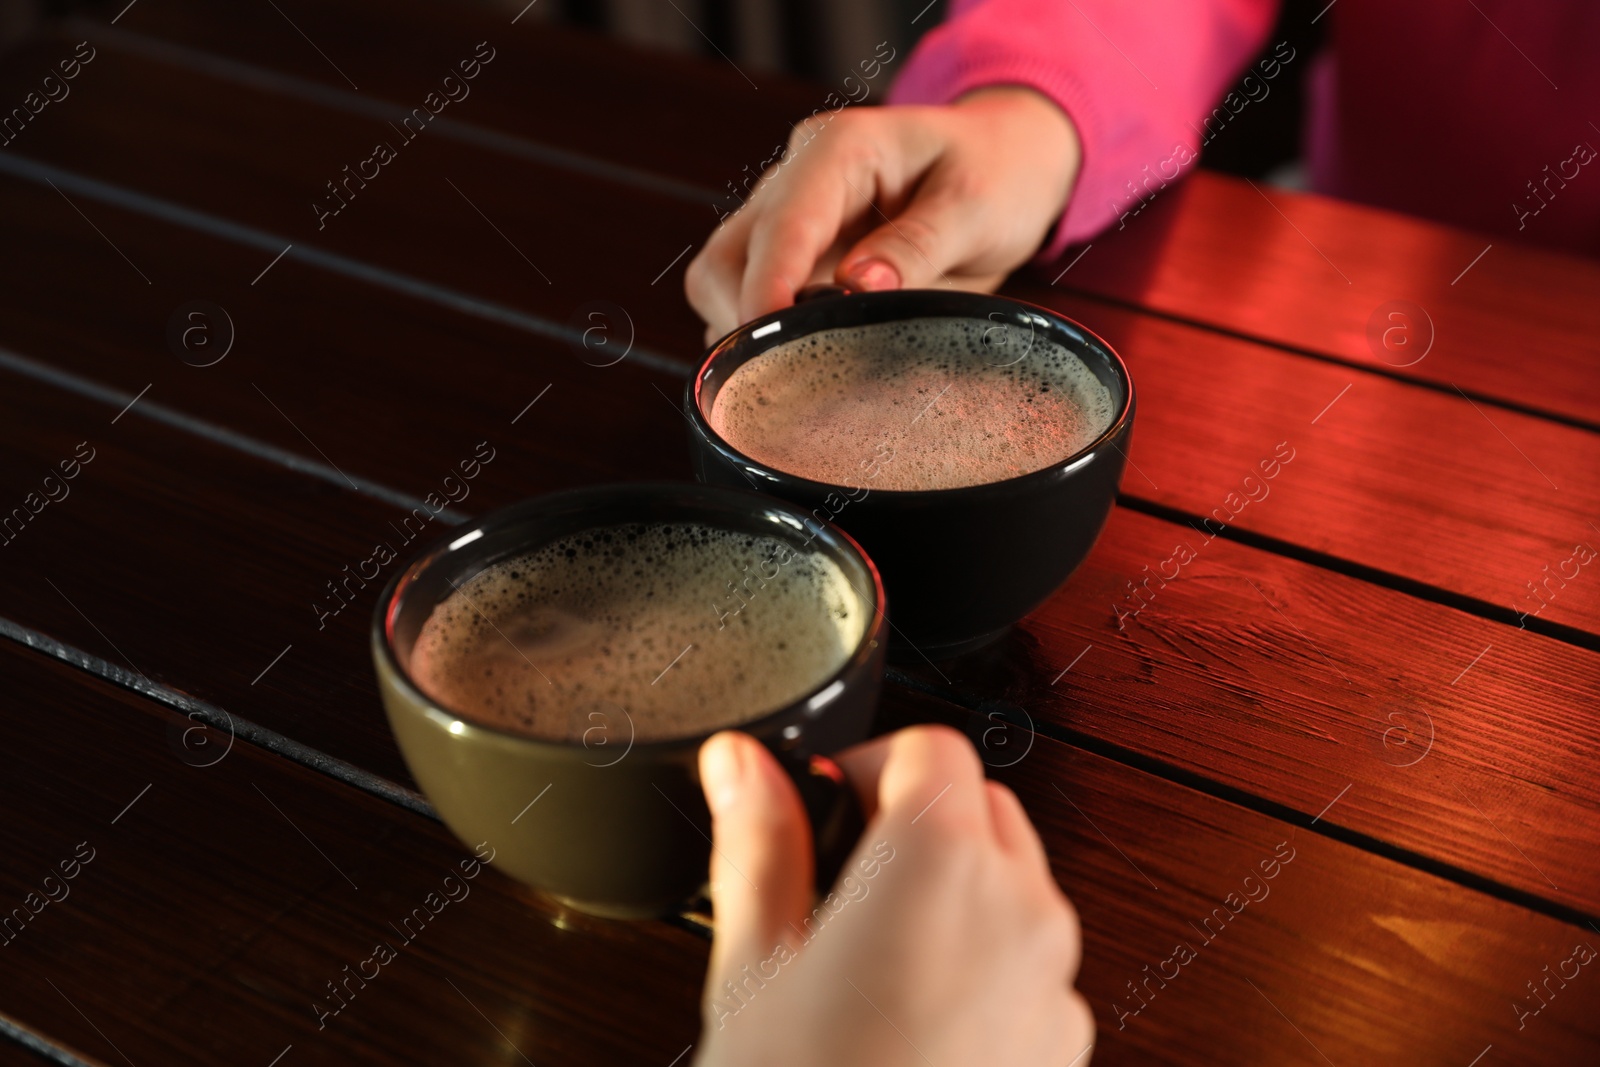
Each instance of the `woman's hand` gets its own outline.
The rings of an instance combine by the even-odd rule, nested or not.
[[[747,203],[722,223],[686,270],[687,298],[707,324],[707,343],[753,317],[791,305],[796,291],[811,283],[834,281],[864,290],[941,287],[990,290],[1034,254],[1063,210],[1082,158],[1076,132],[1065,113],[1031,88],[1001,86],[974,91],[951,106],[893,106],[843,109],[818,134],[796,127],[784,162],[771,167]]]
[[[1093,1014],[1072,986],[1082,949],[1075,912],[1054,881],[1040,840],[1013,792],[985,779],[979,758],[964,737],[945,727],[921,725],[866,743],[839,757],[862,801],[868,827],[829,897],[813,903],[811,831],[794,785],[764,747],[746,734],[722,732],[702,746],[699,765],[715,824],[711,879],[717,926],[703,1003],[704,1028],[696,1062],[701,1067],[762,1064],[771,1067],[922,1067],[925,1063],[1086,1067],[1094,1038]]]

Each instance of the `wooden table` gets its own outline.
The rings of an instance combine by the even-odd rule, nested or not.
[[[0,100],[9,109],[77,54],[76,76],[0,150],[3,559],[0,874],[0,1061],[100,1064],[688,1063],[708,942],[691,923],[554,922],[529,892],[490,871],[319,1028],[316,1007],[465,854],[414,790],[383,721],[367,657],[366,630],[380,575],[362,584],[375,544],[406,545],[400,522],[481,447],[494,457],[426,531],[544,490],[623,479],[688,477],[679,394],[700,350],[700,327],[680,295],[684,265],[716,221],[712,204],[829,92],[709,62],[670,60],[484,9],[363,0],[287,5],[155,1],[46,29],[5,58]],[[879,726],[940,719],[968,728],[992,769],[1023,798],[1082,917],[1086,949],[1080,984],[1098,1018],[1097,1064],[1566,1064],[1591,1061],[1600,1043],[1600,970],[1574,960],[1600,941],[1600,565],[1583,560],[1600,541],[1600,265],[1350,205],[1196,173],[1128,223],[1006,289],[1080,319],[1120,348],[1141,390],[1137,429],[1119,506],[1093,555],[1066,587],[997,647],[935,667],[892,670]],[[455,67],[478,54],[478,76],[412,140],[396,128]],[[318,225],[346,165],[370,176]],[[1286,854],[1270,883],[1245,877]],[[395,148],[372,177],[373,143]]]

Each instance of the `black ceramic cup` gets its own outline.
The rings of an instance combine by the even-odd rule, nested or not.
[[[436,605],[486,567],[579,532],[636,523],[685,522],[771,537],[805,553],[821,553],[835,563],[854,587],[867,620],[862,638],[835,672],[803,696],[779,709],[729,709],[728,722],[764,742],[796,779],[813,823],[820,880],[828,884],[861,830],[853,793],[827,756],[868,737],[883,675],[886,601],[876,568],[852,540],[836,528],[808,526],[809,516],[780,501],[754,493],[700,485],[660,483],[598,487],[558,493],[513,505],[456,529],[394,577],[379,602],[370,639],[383,702],[407,767],[446,825],[471,848],[486,843],[495,866],[569,907],[610,918],[644,918],[669,913],[692,901],[707,879],[710,819],[698,778],[697,750],[712,731],[674,739],[635,743],[632,719],[622,707],[572,742],[542,740],[476,723],[461,709],[445,707],[421,691],[409,673],[411,655],[422,626]],[[707,589],[707,613],[725,591]]]
[[[878,565],[894,605],[892,654],[897,658],[952,656],[997,638],[1059,588],[1090,551],[1109,514],[1125,462],[1135,410],[1134,389],[1124,363],[1107,343],[1079,324],[1042,307],[993,295],[943,290],[908,290],[857,294],[826,293],[748,322],[716,343],[685,391],[693,471],[701,482],[758,489],[795,503],[815,525],[836,523],[857,539]],[[987,321],[1013,344],[1005,359],[1025,358],[1027,338],[1046,337],[1074,352],[1111,393],[1114,415],[1108,428],[1090,444],[1040,470],[990,483],[930,491],[852,489],[815,481],[766,465],[741,452],[713,429],[710,417],[720,389],[741,366],[773,347],[818,331],[931,317],[959,317]]]

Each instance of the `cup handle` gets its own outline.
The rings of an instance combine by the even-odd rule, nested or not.
[[[851,295],[854,291],[845,286],[831,283],[820,283],[806,286],[799,290],[795,296],[795,303],[799,304],[816,298]]]
[[[816,889],[819,895],[826,895],[832,888],[848,858],[865,830],[863,815],[856,793],[837,763],[825,756],[811,755],[803,765],[790,765],[790,772],[795,781],[812,826]]]

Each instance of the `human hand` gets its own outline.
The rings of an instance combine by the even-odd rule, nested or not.
[[[979,759],[965,737],[943,726],[917,726],[860,745],[838,757],[862,801],[868,827],[830,895],[813,907],[811,831],[796,788],[768,751],[745,733],[719,732],[700,749],[700,768],[715,826],[711,876],[716,928],[705,991],[697,1067],[856,1067],[922,1067],[925,1063],[1086,1067],[1095,1032],[1092,1013],[1072,986],[1082,950],[1076,914],[1052,878],[1042,844],[1016,796],[1002,784],[985,781]]]
[[[1082,160],[1076,129],[1059,107],[1034,90],[1013,85],[979,89],[949,106],[897,106],[844,109],[810,142],[802,126],[793,131],[784,163],[771,166],[747,204],[723,221],[688,267],[685,283],[688,300],[706,323],[707,344],[753,317],[791,305],[796,291],[811,283],[834,281],[859,290],[944,287],[990,291],[1035,253],[1063,209]]]

